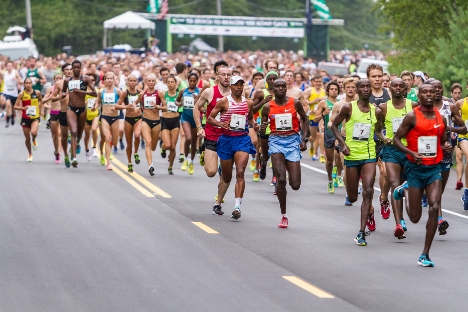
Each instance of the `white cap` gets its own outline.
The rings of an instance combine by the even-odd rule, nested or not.
[[[421,78],[424,83],[426,80],[423,72],[421,71],[416,71],[412,74],[416,77],[417,76]]]
[[[243,78],[240,76],[232,76],[230,79],[230,85],[234,85],[239,81],[245,82]]]

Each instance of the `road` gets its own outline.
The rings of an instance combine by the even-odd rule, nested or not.
[[[160,157],[158,149],[154,156],[155,177],[148,176],[145,154],[140,152],[142,163],[134,166],[135,174],[129,174],[117,165],[127,166],[123,150],[116,154],[115,171],[106,171],[96,157],[88,164],[82,151],[77,169],[54,164],[51,136],[42,123],[38,137],[39,147],[31,164],[26,162],[27,154],[21,129],[18,125],[6,129],[0,120],[0,310],[5,311],[416,311],[461,311],[468,305],[465,257],[468,238],[468,213],[463,210],[460,200],[461,192],[454,190],[454,171],[443,199],[443,208],[452,211],[443,214],[450,224],[447,236],[436,235],[431,254],[435,268],[422,268],[415,263],[423,248],[427,212],[418,224],[408,223],[407,239],[399,241],[393,235],[394,224],[393,216],[387,221],[376,215],[377,231],[368,236],[368,247],[358,247],[353,240],[359,229],[359,201],[351,207],[344,206],[344,189],[337,189],[335,194],[327,194],[323,163],[312,162],[304,152],[301,189],[296,192],[289,189],[288,200],[289,228],[285,230],[276,228],[281,216],[277,200],[269,183],[271,172],[267,172],[267,180],[256,183],[252,182],[252,172],[247,172],[246,190],[242,206],[242,218],[235,222],[229,218],[234,202],[233,187],[229,189],[224,206],[225,216],[215,216],[211,214],[218,178],[208,179],[196,158],[195,174],[191,176],[180,170],[176,163],[174,176],[167,176],[167,160]],[[377,213],[379,192],[375,192],[374,203]]]

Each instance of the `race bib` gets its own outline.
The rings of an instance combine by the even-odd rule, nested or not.
[[[6,87],[7,91],[10,92],[14,92],[16,87],[16,84],[7,84]]]
[[[36,111],[37,107],[35,106],[29,106],[26,111],[26,115],[29,116],[36,116],[37,110]]]
[[[33,85],[37,83],[38,79],[35,77],[29,77],[31,80]]]
[[[129,105],[133,105],[138,98],[138,96],[128,96],[128,101]]]
[[[183,107],[187,109],[193,109],[194,105],[194,98],[192,96],[188,96],[183,98]]]
[[[68,88],[70,92],[73,92],[73,89],[79,89],[80,87],[80,80],[70,80],[68,84]]]
[[[89,98],[88,100],[87,107],[88,109],[92,109],[94,107],[96,100],[96,98]]]
[[[167,102],[167,108],[169,112],[177,112],[178,108],[176,104],[174,103],[176,102]]]
[[[401,125],[404,118],[405,117],[398,117],[396,118],[392,118],[392,132],[395,134]]]
[[[153,103],[156,103],[156,97],[154,96],[150,96],[152,97],[145,97],[144,100],[144,108],[147,109],[154,109]]]
[[[365,141],[369,140],[371,128],[371,124],[355,123],[354,125],[352,137],[354,139],[352,140]]]
[[[279,131],[284,131],[291,130],[292,128],[292,114],[290,113],[285,113],[283,114],[276,114],[275,116],[275,120],[276,130]]]
[[[230,129],[236,131],[241,131],[245,130],[246,121],[246,117],[245,115],[233,114],[231,115],[230,128]]]
[[[113,105],[117,104],[115,102],[115,93],[105,93],[104,95],[103,104]]]
[[[424,158],[431,158],[436,157],[437,153],[437,136],[422,136],[418,138],[418,153],[422,155],[423,155]]]

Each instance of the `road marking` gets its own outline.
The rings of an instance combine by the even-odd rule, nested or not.
[[[127,173],[132,177],[137,180],[149,189],[155,193],[155,194],[165,198],[172,198],[169,194],[164,191],[134,171],[133,173]],[[128,168],[121,162],[115,157],[114,158],[111,162],[112,162],[125,171],[123,172],[127,172]]]
[[[306,164],[301,163],[301,167],[302,166],[313,171],[324,174],[327,174],[326,171],[322,170]],[[442,211],[462,218],[468,219],[468,216],[455,212],[446,209],[442,209]],[[380,192],[381,192],[381,189],[377,187],[374,187],[374,189]]]
[[[192,223],[200,228],[206,232],[210,234],[220,234],[217,231],[200,222],[192,222]]]
[[[335,298],[334,296],[315,286],[295,276],[282,276],[283,278],[301,288],[308,292],[309,292],[316,296],[320,298],[327,299],[331,299]]]
[[[118,169],[117,168],[113,168],[113,171],[121,177],[138,190],[144,195],[148,197],[155,197],[154,195],[134,181],[130,178],[124,173]]]

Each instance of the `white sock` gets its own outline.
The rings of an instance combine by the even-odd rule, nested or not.
[[[149,168],[153,167],[153,163],[151,163],[151,166],[150,164]]]
[[[236,205],[235,203],[235,206],[240,208],[242,202],[242,198],[235,198]]]
[[[193,163],[193,159],[189,159],[189,164]]]
[[[287,214],[282,214],[282,218],[283,217],[287,218]]]

